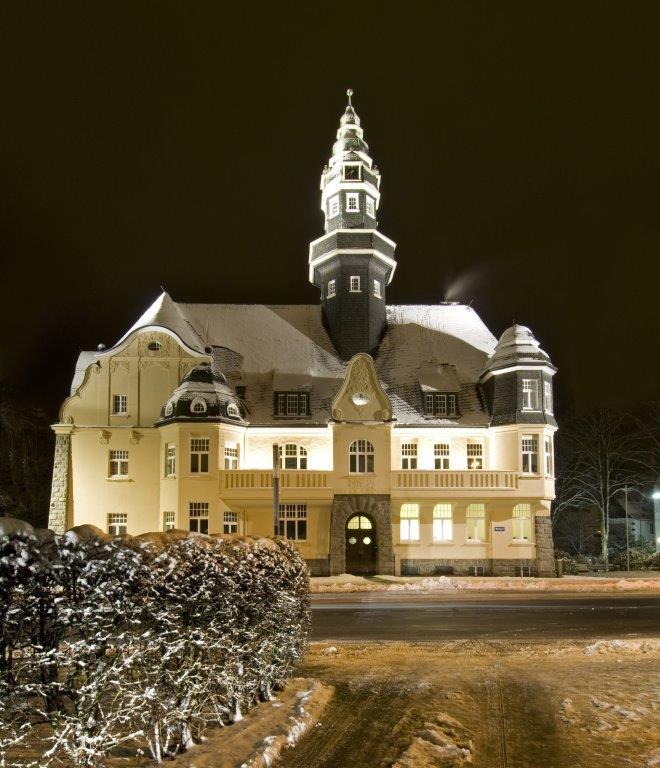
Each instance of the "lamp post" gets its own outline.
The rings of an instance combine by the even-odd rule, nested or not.
[[[272,448],[273,470],[272,480],[273,496],[273,528],[274,536],[279,536],[279,500],[280,490],[279,486],[280,480],[280,470],[279,447],[277,444],[273,444]]]

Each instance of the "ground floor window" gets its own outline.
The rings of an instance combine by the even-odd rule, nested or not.
[[[164,517],[163,524],[165,532],[175,529],[175,511],[164,511]]]
[[[486,537],[485,522],[485,504],[470,504],[467,509],[466,518],[466,532],[468,540],[479,541],[485,541]]]
[[[307,504],[280,504],[279,534],[291,540],[307,540]]]
[[[529,540],[531,535],[531,504],[517,504],[513,510],[513,540]]]
[[[189,502],[189,530],[192,532],[207,534],[208,530],[209,502]]]
[[[400,512],[400,539],[402,542],[407,541],[418,541],[420,537],[419,504],[407,503],[402,505]]]
[[[453,537],[452,522],[452,508],[450,503],[439,503],[434,506],[433,513],[433,539],[436,541],[452,541]]]
[[[434,445],[434,465],[436,470],[448,470],[450,467],[450,447],[448,443],[439,443]]]
[[[127,533],[127,513],[108,513],[108,533],[112,536],[118,536]]]
[[[233,511],[225,511],[223,518],[223,534],[238,534],[238,513]]]

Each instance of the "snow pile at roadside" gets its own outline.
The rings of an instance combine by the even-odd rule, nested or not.
[[[590,656],[597,655],[620,655],[644,653],[651,653],[660,650],[660,640],[653,639],[637,640],[630,640],[614,639],[612,640],[599,640],[589,645],[585,649],[585,653]]]
[[[465,735],[461,723],[445,713],[439,713],[432,722],[426,722],[423,728],[415,736],[411,744],[391,768],[456,768],[472,763],[473,744]]]

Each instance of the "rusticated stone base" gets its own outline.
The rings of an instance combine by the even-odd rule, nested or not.
[[[306,563],[309,569],[311,576],[326,576],[330,575],[330,570],[329,557],[324,558],[306,559]]]
[[[48,527],[57,534],[63,534],[67,526],[67,515],[70,448],[71,437],[69,433],[56,433],[51,494],[49,513]]]
[[[555,577],[556,573],[552,527],[550,516],[545,515],[543,516],[535,516],[534,520],[535,526],[535,536],[537,560],[536,559],[538,575],[542,577]]]
[[[378,549],[377,556],[377,572],[381,574],[394,575],[394,559],[392,541],[390,496],[385,494],[337,494],[334,498],[331,510],[330,535],[330,575],[337,575],[346,572],[346,555],[345,551],[346,543],[346,523],[355,514],[364,514],[370,516],[373,520],[376,528]]]
[[[536,559],[410,559],[402,558],[401,563],[401,576],[429,576],[446,575],[469,576],[481,575],[488,576],[538,576],[537,563]]]

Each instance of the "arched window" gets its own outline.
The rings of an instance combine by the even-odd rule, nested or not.
[[[289,443],[279,447],[279,451],[280,465],[282,469],[303,470],[307,469],[307,452],[305,448],[297,444]]]
[[[207,407],[206,403],[203,399],[199,398],[195,398],[191,404],[191,412],[197,414],[202,414],[207,411]]]
[[[531,529],[531,505],[525,503],[515,505],[513,511],[513,519],[512,524],[514,540],[529,540]]]
[[[172,415],[174,410],[174,406],[172,402],[168,402],[165,408],[165,416],[168,417]]]
[[[236,418],[236,419],[240,418],[240,410],[238,406],[234,403],[229,403],[227,407],[227,415],[231,418]]]
[[[358,440],[351,443],[349,450],[349,469],[350,473],[374,473],[374,449],[372,443],[366,440]]]
[[[355,515],[349,519],[347,526],[348,529],[353,530],[371,530],[373,527],[371,520],[367,517],[362,515]]]

